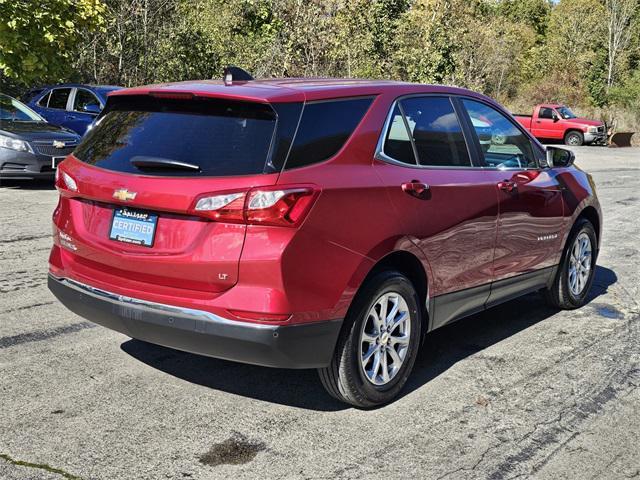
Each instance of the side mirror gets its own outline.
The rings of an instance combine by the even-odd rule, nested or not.
[[[568,167],[574,164],[575,158],[575,154],[570,150],[565,149],[551,146],[548,146],[546,152],[546,159],[548,168],[561,167]]]
[[[86,113],[97,115],[101,112],[101,107],[97,104],[88,104],[84,106],[83,106],[82,110]]]
[[[558,114],[554,111],[553,113],[552,111],[552,118],[554,122],[556,122],[560,119],[559,118]]]

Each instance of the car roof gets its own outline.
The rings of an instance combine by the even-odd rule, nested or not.
[[[32,89],[33,90],[39,89],[44,90],[44,89],[63,88],[85,88],[95,90],[108,91],[120,89],[124,88],[124,87],[112,85],[95,85],[91,84],[71,83],[59,83],[61,84],[49,85]]]
[[[159,84],[123,89],[110,93],[109,96],[141,95],[156,94],[169,97],[173,94],[189,93],[197,96],[269,103],[324,100],[345,97],[376,95],[391,92],[399,96],[421,93],[436,93],[466,95],[487,98],[468,90],[456,87],[418,84],[388,80],[341,79],[319,78],[281,78],[279,79],[265,79],[245,81],[237,81],[227,84],[219,80],[201,80]]]

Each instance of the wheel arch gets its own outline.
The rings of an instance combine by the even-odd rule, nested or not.
[[[365,284],[372,278],[379,273],[386,271],[397,271],[407,277],[413,284],[419,297],[422,310],[423,328],[423,333],[429,331],[430,324],[429,289],[429,278],[423,262],[417,255],[406,250],[396,250],[389,253],[377,261],[365,276],[353,298],[356,299]]]
[[[596,233],[596,237],[598,240],[598,250],[600,245],[601,233],[601,221],[600,216],[596,208],[591,205],[587,205],[578,215],[574,223],[583,218],[589,221],[593,226]]]
[[[573,132],[575,132],[581,134],[584,138],[584,133],[580,128],[574,127],[569,127],[564,131],[563,135],[563,139],[564,139],[568,136],[567,135]]]

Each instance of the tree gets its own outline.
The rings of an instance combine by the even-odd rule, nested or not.
[[[605,4],[607,9],[608,19],[607,26],[608,30],[607,49],[608,53],[607,76],[607,88],[611,88],[614,82],[616,73],[617,61],[620,55],[627,47],[631,39],[632,27],[632,21],[637,12],[639,5],[638,0],[606,0]]]
[[[469,19],[476,2],[469,2],[465,0],[417,0],[412,6],[402,17],[400,25],[397,30],[393,56],[393,68],[395,76],[407,81],[439,83],[452,81],[456,66],[455,53],[460,49],[461,39],[460,34],[465,30],[465,20]]]
[[[76,46],[83,38],[82,33],[102,28],[104,7],[100,0],[40,0],[36,2],[28,0],[0,0],[0,72],[6,76],[15,79],[24,84],[30,84],[37,81],[61,80],[72,70],[72,54]]]
[[[536,32],[527,24],[515,22],[505,22],[503,18],[490,15],[477,15],[476,18],[468,19],[466,23],[468,29],[465,33],[460,35],[461,41],[461,47],[455,53],[456,68],[453,76],[455,83],[475,90],[479,90],[502,101],[517,91],[517,85],[521,80],[521,67],[526,56],[535,43]]]
[[[605,8],[599,0],[562,0],[551,12],[545,48],[541,52],[545,61],[539,75],[539,83],[532,88],[538,92],[534,94],[539,100],[539,95],[545,95],[545,101],[564,101],[574,104],[583,102],[585,98],[591,98],[594,103],[603,103],[602,90],[599,84],[603,85],[606,80],[598,74],[601,58],[598,53],[603,49],[606,36],[606,26],[603,20],[606,16]],[[594,99],[594,94],[599,96]]]
[[[551,3],[547,0],[502,0],[498,5],[498,15],[502,15],[511,20],[520,23],[524,23],[532,27],[535,31],[539,38],[543,39],[546,33],[551,9]]]

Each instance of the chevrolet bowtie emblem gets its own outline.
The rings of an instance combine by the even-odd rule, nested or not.
[[[119,190],[115,190],[112,197],[121,201],[127,201],[135,199],[137,192],[130,192],[126,189],[117,189]]]
[[[65,147],[65,142],[56,140],[54,140],[53,143],[53,147],[59,149],[61,149]]]

